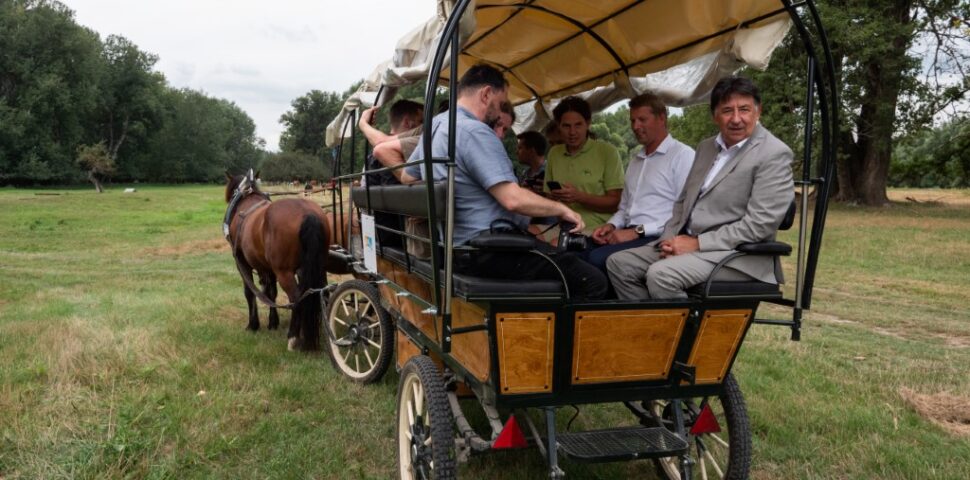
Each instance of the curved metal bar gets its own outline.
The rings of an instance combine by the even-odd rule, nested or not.
[[[827,152],[828,160],[823,166],[822,175],[823,181],[819,188],[819,193],[816,198],[816,211],[813,221],[811,245],[817,247],[809,250],[804,282],[804,294],[803,301],[806,309],[810,308],[817,264],[824,228],[824,223],[827,213],[831,189],[834,179],[835,165],[837,154],[837,145],[836,141],[839,130],[840,103],[834,62],[825,29],[813,0],[807,0],[807,4],[819,36],[825,59],[825,71],[831,93],[830,104],[830,128],[832,140],[827,150],[823,142],[823,152]],[[820,97],[820,103],[824,101],[824,97]]]
[[[551,50],[560,46],[584,33],[588,35],[598,42],[612,57],[617,64],[624,72],[628,72],[628,67],[614,49],[598,34],[592,30],[604,22],[609,20],[640,3],[640,1],[636,1],[600,20],[588,27],[581,22],[573,18],[558,12],[542,7],[530,4],[510,5],[484,5],[476,7],[476,10],[480,10],[496,8],[512,8],[529,9],[542,12],[557,17],[578,28],[578,32],[565,38],[561,41],[526,58],[509,67],[515,68],[534,59]]]
[[[786,11],[782,8],[722,30],[677,47],[669,50],[632,63],[627,67],[635,67],[651,61],[693,46],[716,37],[733,32],[740,28],[753,24],[779,14]],[[546,98],[551,98],[562,92],[567,91],[585,83],[590,82],[608,76],[616,74],[619,70],[613,70],[608,72],[584,79],[554,91],[546,94]]]
[[[504,20],[479,36],[466,44],[464,48],[471,48],[483,39],[487,37],[492,33],[499,28],[503,26],[509,21],[523,11],[523,8],[519,8],[511,14]],[[535,0],[528,0],[526,4],[534,3]],[[510,7],[520,7],[520,5],[510,5]],[[482,8],[477,6],[476,11],[478,8]]]
[[[808,253],[802,285],[802,308],[809,309],[823,232],[830,194],[836,152],[833,138],[837,132],[838,104],[835,99],[835,74],[828,43],[821,34],[824,30],[820,20],[815,13],[812,17],[816,27],[820,32],[819,36],[826,56],[825,69],[829,81],[827,86],[819,75],[816,79],[820,116],[822,123],[822,153],[820,165],[822,172],[822,180],[819,185]],[[817,62],[818,56],[807,27],[789,0],[782,0],[789,12],[791,18],[803,41],[807,54]],[[814,6],[812,0],[807,0],[803,3],[807,5],[811,11]],[[830,102],[828,89],[832,89],[833,96]]]
[[[723,259],[717,264],[709,275],[705,283],[704,294],[705,299],[709,297],[711,287],[716,276],[723,267],[728,263],[736,258],[746,255],[744,252],[735,251]]]
[[[433,105],[437,83],[434,79],[440,78],[444,60],[453,36],[457,37],[460,20],[470,3],[470,0],[460,0],[453,10],[445,25],[433,59],[426,86],[425,99],[425,106]],[[432,108],[425,108],[424,115],[424,133],[422,141],[425,160],[425,170],[424,175],[428,193],[429,232],[432,239],[438,238],[438,230],[434,190],[434,174],[432,158],[432,126],[434,113]],[[442,252],[437,248],[432,248],[431,256],[432,264],[432,302],[440,310],[444,306],[439,292],[440,278],[439,270],[442,263]],[[452,130],[455,125],[457,104],[452,103],[450,107],[449,126]],[[449,79],[451,99],[455,99],[457,94],[457,79],[453,76]],[[458,52],[454,51],[450,62],[457,65],[458,59]],[[453,272],[445,271],[446,275],[450,276]],[[453,155],[449,160],[454,161]]]

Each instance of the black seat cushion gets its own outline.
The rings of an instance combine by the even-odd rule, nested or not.
[[[352,187],[351,196],[356,205],[367,209],[424,218],[428,218],[428,208],[427,185],[422,182],[413,184],[360,187]],[[445,209],[446,185],[441,182],[434,184],[436,215],[439,219],[444,217]]]
[[[757,281],[715,281],[711,283],[710,296],[727,296],[746,295],[756,296],[760,295],[769,296],[777,296],[781,294],[779,285]],[[688,293],[694,295],[703,296],[704,292],[705,284],[703,283],[688,289]]]
[[[545,297],[565,295],[561,281],[551,280],[513,280],[479,277],[456,273],[452,276],[455,295],[465,299],[498,297],[507,298],[516,298],[540,296]],[[430,278],[432,270],[430,261],[420,260],[413,256],[409,256],[411,271],[421,274],[425,277]],[[396,248],[383,247],[383,256],[403,266],[408,266],[408,259],[404,251]],[[440,274],[445,275],[443,269]]]

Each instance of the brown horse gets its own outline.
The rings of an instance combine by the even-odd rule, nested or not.
[[[326,283],[325,261],[329,243],[328,223],[323,211],[318,205],[303,199],[285,199],[270,203],[269,197],[258,189],[256,175],[250,170],[247,175],[230,176],[227,172],[226,200],[229,205],[224,220],[224,233],[232,248],[233,255],[244,281],[244,291],[249,309],[248,330],[259,330],[259,323],[256,296],[265,302],[276,302],[277,281],[286,294],[293,309],[288,335],[288,347],[292,350],[299,346],[306,350],[319,349],[319,336],[321,305],[317,295],[305,293],[311,289],[323,288]],[[267,328],[276,329],[280,325],[277,309],[271,304]],[[262,290],[256,293],[252,280],[253,269],[258,273]]]

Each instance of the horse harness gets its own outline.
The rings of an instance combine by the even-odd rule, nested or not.
[[[230,247],[236,266],[245,285],[260,301],[272,308],[292,308],[310,295],[326,289],[308,289],[295,301],[285,304],[278,304],[263,293],[253,282],[252,273],[247,274],[240,261],[240,254],[238,245],[234,243],[230,234],[230,224],[237,208],[242,199],[254,192],[262,197],[260,201],[239,214],[235,237],[238,241],[242,232],[243,225],[248,216],[260,208],[271,202],[269,195],[255,189],[251,177],[245,177],[235,191],[226,211],[223,222],[223,233]]]

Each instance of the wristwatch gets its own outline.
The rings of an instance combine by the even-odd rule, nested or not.
[[[641,238],[643,238],[646,236],[645,233],[644,225],[640,224],[641,225],[636,225],[634,228],[635,233]]]

